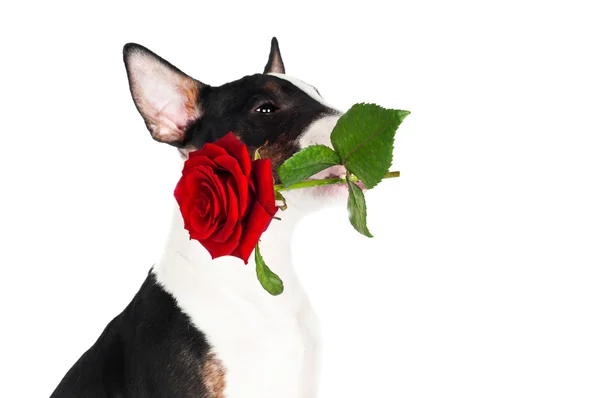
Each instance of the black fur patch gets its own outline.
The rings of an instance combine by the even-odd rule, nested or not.
[[[67,373],[50,398],[81,397],[180,397],[213,398],[203,381],[201,369],[210,352],[210,347],[203,334],[192,325],[188,317],[179,310],[173,297],[162,289],[157,283],[154,275],[150,273],[132,302],[128,305],[124,311],[110,322],[95,344],[83,355]]]

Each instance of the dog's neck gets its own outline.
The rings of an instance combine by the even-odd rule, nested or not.
[[[291,248],[292,236],[296,226],[305,213],[292,205],[284,212],[277,212],[281,220],[274,219],[265,233],[261,236],[260,247],[264,260],[271,270],[280,276],[284,283],[284,293],[275,299],[261,287],[256,275],[254,255],[250,257],[248,264],[237,258],[229,256],[213,259],[197,240],[190,240],[188,231],[184,229],[183,220],[179,209],[175,207],[171,229],[163,255],[154,270],[160,283],[178,299],[183,294],[192,296],[196,292],[210,293],[216,301],[220,296],[227,300],[236,295],[258,306],[266,305],[271,306],[275,303],[293,306],[304,294],[298,282],[293,266]]]
[[[288,209],[277,214],[282,220],[274,219],[261,238],[260,246],[262,255],[270,268],[281,277],[284,283],[284,291],[281,295],[274,297],[264,290],[257,279],[254,260],[252,255],[248,264],[235,257],[222,257],[213,260],[199,242],[190,240],[178,208],[174,212],[172,228],[163,256],[153,270],[158,283],[172,295],[178,306],[189,318],[191,323],[201,332],[210,345],[212,354],[225,364],[228,396],[271,397],[274,390],[279,395],[294,397],[314,397],[320,361],[318,351],[319,323],[310,303],[295,274],[292,262],[292,235],[303,213],[288,202]],[[264,377],[278,376],[268,384],[269,389],[265,390]]]

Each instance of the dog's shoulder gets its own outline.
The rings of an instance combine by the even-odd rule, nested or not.
[[[151,271],[142,286],[125,310],[110,322],[93,346],[87,350],[68,372],[53,393],[52,397],[90,397],[157,396],[184,397],[191,396],[211,398],[220,396],[214,387],[218,384],[219,365],[210,353],[210,347],[203,334],[192,325],[188,317],[178,307],[174,298],[159,285]]]

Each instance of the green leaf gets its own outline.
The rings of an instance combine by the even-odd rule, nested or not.
[[[349,189],[349,194],[347,207],[348,209],[350,222],[358,232],[368,237],[373,237],[367,227],[367,212],[365,198],[361,188],[350,180],[350,175],[346,177]]]
[[[286,187],[303,180],[329,167],[337,165],[341,163],[339,155],[330,148],[324,145],[314,145],[306,148],[297,153],[282,164],[277,171],[282,183]]]
[[[331,142],[348,171],[356,175],[368,189],[372,188],[380,182],[391,166],[394,138],[397,129],[406,116],[411,113],[407,111],[386,109],[374,104],[354,104],[338,121],[331,134]]]
[[[284,289],[283,283],[279,276],[272,272],[266,264],[263,259],[259,249],[258,243],[255,249],[255,255],[256,271],[258,279],[263,288],[269,293],[274,296],[278,295],[282,293]]]

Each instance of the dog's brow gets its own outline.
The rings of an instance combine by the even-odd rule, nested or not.
[[[264,85],[264,89],[270,91],[277,92],[281,90],[281,88],[279,84],[277,82],[273,81],[269,81]]]
[[[273,73],[269,74],[279,78],[283,80],[287,80],[299,88],[304,91],[310,96],[322,104],[329,107],[329,106],[315,88],[309,84],[297,78],[292,77],[288,75]]]

